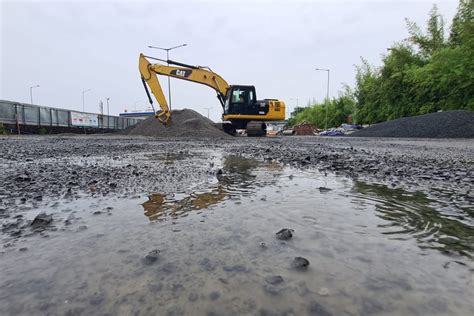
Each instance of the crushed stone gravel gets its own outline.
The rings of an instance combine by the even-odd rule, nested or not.
[[[205,117],[193,110],[187,109],[181,110],[173,110],[170,121],[166,125],[162,124],[159,120],[154,117],[150,117],[136,125],[133,126],[121,132],[122,135],[128,135],[164,137],[174,137],[223,138],[232,137],[219,129],[218,129],[213,121]]]
[[[402,118],[376,124],[361,130],[355,132],[349,135],[351,137],[387,137],[410,138],[474,138],[474,111],[455,110],[453,111],[438,112],[429,114]]]

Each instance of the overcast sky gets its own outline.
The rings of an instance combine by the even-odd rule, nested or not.
[[[186,47],[171,51],[171,59],[191,64],[209,66],[231,84],[250,84],[256,86],[258,98],[279,98],[293,109],[298,99],[300,105],[306,105],[310,97],[321,101],[326,95],[326,73],[313,70],[317,67],[331,69],[330,96],[336,96],[343,83],[354,84],[354,65],[359,64],[361,55],[373,64],[380,64],[381,55],[395,42],[407,37],[405,16],[424,27],[432,6],[435,2],[449,25],[457,7],[457,1],[296,1],[231,2],[137,1],[0,1],[1,39],[0,99],[26,102],[30,100],[30,86],[39,84],[33,95],[35,104],[78,110],[82,110],[82,90],[92,89],[85,94],[86,111],[98,113],[100,100],[110,97],[110,113],[115,114],[127,110],[142,110],[148,107],[138,70],[138,56],[140,52],[162,58],[166,56],[164,52],[147,48],[148,45],[168,47],[186,43]],[[192,108],[203,114],[207,113],[206,107],[212,107],[211,118],[218,121],[221,114],[221,107],[213,90],[204,86],[172,78],[172,108]],[[166,77],[161,77],[163,89],[167,91]]]

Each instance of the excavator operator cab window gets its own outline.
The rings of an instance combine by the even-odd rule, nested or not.
[[[225,114],[254,114],[255,111],[254,106],[256,102],[256,98],[254,88],[253,86],[233,86],[230,93],[230,98],[227,98],[225,105]]]
[[[245,95],[244,97],[245,92],[239,89],[234,89],[232,92],[232,103],[245,103]]]

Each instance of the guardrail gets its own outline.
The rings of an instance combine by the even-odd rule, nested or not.
[[[18,127],[23,126],[51,128],[79,128],[96,129],[119,130],[124,129],[141,121],[140,119],[128,118],[98,114],[81,112],[57,108],[41,106],[10,101],[0,100],[0,123]]]

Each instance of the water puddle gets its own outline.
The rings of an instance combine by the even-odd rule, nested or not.
[[[304,171],[272,162],[263,162],[224,153],[200,156],[221,171],[197,183],[188,183],[174,191],[157,189],[154,193],[144,192],[131,198],[101,197],[58,202],[54,208],[44,207],[30,211],[33,217],[42,210],[53,214],[55,229],[18,240],[14,249],[27,248],[22,251],[7,250],[0,256],[0,314],[50,314],[85,315],[89,314],[184,315],[419,315],[474,315],[474,260],[474,224],[465,209],[456,210],[452,205],[433,200],[420,193],[412,193],[308,170]],[[175,156],[154,155],[140,158],[164,161],[177,167],[193,160],[186,153]],[[286,240],[277,239],[275,233],[283,228],[294,229],[293,238]],[[294,268],[295,257],[305,257],[311,264],[305,268]]]

